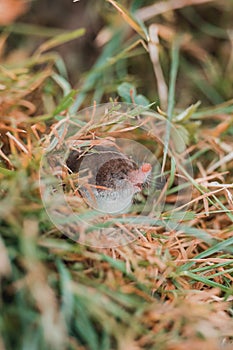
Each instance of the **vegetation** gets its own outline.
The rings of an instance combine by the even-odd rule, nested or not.
[[[94,65],[84,52],[77,52],[91,67],[76,77],[71,58],[74,52],[71,46],[64,55],[58,49],[71,41],[84,41],[89,28],[87,21],[84,27],[72,30],[45,27],[29,22],[28,18],[40,1],[31,2],[31,10],[23,5],[18,8],[13,1],[7,0],[9,17],[0,15],[1,32],[0,39],[0,235],[0,349],[76,349],[80,350],[141,349],[171,350],[196,349],[209,350],[232,349],[233,327],[232,309],[233,291],[233,153],[232,46],[233,42],[231,24],[233,13],[232,1],[189,0],[146,1],[120,1],[108,0],[99,2],[99,15],[102,29],[96,29],[96,38],[93,43],[99,53]],[[165,132],[164,149],[156,154],[165,170],[169,184],[166,190],[165,207],[157,223],[150,220],[140,225],[138,238],[129,244],[112,248],[91,247],[77,243],[56,228],[48,217],[40,195],[39,172],[44,148],[51,134],[65,118],[78,115],[77,110],[109,101],[115,101],[150,105],[153,114],[169,120]],[[177,169],[170,159],[171,135],[170,124],[178,130],[186,144],[185,154],[189,155],[194,173],[185,175],[187,183],[192,186],[188,208],[185,212],[182,207],[174,212],[171,207],[180,189],[175,180]],[[94,119],[87,134],[80,135],[85,139],[93,132],[107,132],[101,124],[96,125]],[[86,7],[90,10],[93,3],[72,2],[73,8]],[[153,141],[148,133],[143,142],[153,151]],[[176,222],[173,227],[166,227],[166,219]],[[131,224],[125,220],[117,222],[127,228]],[[25,10],[30,11],[19,19],[14,19]]]

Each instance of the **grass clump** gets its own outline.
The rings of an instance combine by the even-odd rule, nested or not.
[[[33,55],[26,46],[23,59],[10,59],[7,37],[11,28],[7,26],[1,31],[0,43],[6,50],[1,59],[0,77],[1,85],[0,129],[1,135],[0,164],[0,279],[1,283],[0,314],[0,349],[132,349],[181,350],[187,348],[208,350],[231,349],[233,332],[232,305],[233,262],[232,258],[233,230],[232,170],[233,166],[232,117],[233,106],[228,87],[233,83],[230,68],[232,58],[227,45],[230,41],[228,28],[231,9],[228,5],[201,1],[201,6],[188,6],[184,0],[180,9],[171,8],[175,2],[166,1],[168,7],[163,14],[158,2],[148,7],[137,1],[132,2],[131,7],[125,2],[118,3],[111,0],[100,5],[111,12],[111,24],[104,18],[104,28],[108,38],[96,63],[80,80],[77,89],[73,89],[68,77],[66,66],[58,53],[54,50],[56,46],[84,35],[83,29],[61,33],[37,47]],[[171,121],[165,132],[164,149],[158,148],[156,155],[167,172],[168,186],[165,200],[166,208],[158,219],[148,215],[147,222],[132,223],[131,216],[118,218],[118,223],[129,230],[138,229],[138,237],[133,243],[113,248],[95,248],[75,243],[56,228],[47,215],[40,196],[39,171],[43,148],[49,134],[65,119],[78,115],[77,109],[101,102],[118,99],[118,93],[123,101],[134,103],[136,99],[145,105],[151,100],[152,114]],[[178,164],[173,164],[170,155],[171,147],[178,148],[174,138],[173,127],[182,135],[186,145],[183,155],[190,155],[194,174],[182,172],[191,186],[188,212],[180,205],[176,211],[170,210],[180,189],[176,181]],[[83,132],[80,138],[85,141],[95,134],[106,132],[106,125],[82,123]],[[137,138],[153,151],[154,139],[139,133]],[[119,133],[120,125],[118,121],[106,135],[114,137],[115,125]],[[125,25],[117,32],[110,27],[119,28],[119,22]],[[203,19],[196,29],[196,17]],[[20,53],[19,47],[14,53],[17,58]],[[152,20],[157,15],[156,28]],[[104,40],[102,31],[98,40]]]

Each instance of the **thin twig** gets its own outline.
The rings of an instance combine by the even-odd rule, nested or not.
[[[142,21],[146,21],[153,17],[169,11],[175,10],[181,8],[189,6],[199,5],[201,4],[216,1],[214,0],[171,0],[166,2],[162,1],[161,1],[152,5],[142,8],[136,12],[136,17]]]
[[[25,146],[15,137],[8,131],[6,134],[9,138],[15,142],[15,143],[24,153],[29,154],[29,152]]]

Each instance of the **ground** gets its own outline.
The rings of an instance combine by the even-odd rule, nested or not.
[[[140,349],[173,350],[193,349],[208,350],[233,349],[232,293],[233,267],[232,253],[233,247],[233,114],[232,86],[233,42],[231,25],[233,12],[232,2],[200,0],[134,1],[53,1],[0,0],[0,139],[0,310],[0,349],[77,349],[81,350]],[[164,206],[159,216],[154,208],[143,222],[137,205],[134,212],[114,217],[106,216],[103,221],[129,234],[137,231],[137,238],[124,245],[102,247],[80,244],[69,237],[52,222],[45,209],[39,180],[41,161],[46,146],[53,140],[59,150],[67,136],[66,132],[59,134],[66,122],[79,121],[81,117],[90,118],[78,126],[79,142],[97,142],[101,139],[117,139],[120,135],[143,145],[155,155],[164,171],[167,187],[163,187]],[[132,110],[123,121],[121,115],[107,124],[105,118],[99,119],[97,104],[109,102],[113,105],[125,103],[150,106],[150,117],[144,124],[144,129],[132,123]],[[79,200],[80,192],[74,195],[73,178],[69,177],[64,185],[72,199]],[[188,187],[188,207],[176,200],[181,199]],[[183,157],[189,160],[190,169],[183,167]],[[87,107],[91,107],[92,114],[79,112]],[[162,129],[164,138],[162,143],[157,138]],[[66,208],[59,208],[65,221]],[[163,128],[156,127],[155,120],[162,122]],[[136,199],[140,203],[146,200],[146,195]],[[78,206],[77,213],[83,215]]]

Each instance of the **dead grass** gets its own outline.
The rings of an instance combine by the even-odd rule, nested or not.
[[[173,59],[165,51],[160,53],[164,59],[152,60],[155,72],[164,69],[166,61],[173,77],[168,85],[168,116],[177,129],[183,131],[193,168],[193,177],[186,173],[186,178],[193,187],[188,211],[174,227],[166,228],[165,220],[173,220],[169,205],[174,202],[178,189],[175,182],[171,180],[166,197],[167,210],[161,214],[159,224],[151,217],[145,222],[132,225],[131,216],[115,222],[130,231],[137,229],[138,239],[130,244],[114,248],[97,249],[77,244],[57,230],[47,216],[41,200],[38,181],[43,145],[50,132],[55,130],[79,105],[88,106],[93,95],[95,99],[108,98],[109,91],[114,91],[117,84],[115,65],[118,61],[114,55],[119,43],[117,37],[110,35],[107,55],[105,50],[77,92],[72,90],[63,73],[58,55],[52,52],[46,53],[46,49],[79,36],[83,31],[78,31],[58,37],[41,46],[35,54],[20,61],[9,62],[7,54],[1,57],[0,80],[0,131],[1,135],[0,166],[0,276],[1,280],[0,319],[1,338],[0,345],[2,349],[113,349],[147,349],[166,350],[199,349],[208,350],[233,349],[232,288],[233,273],[232,247],[233,243],[233,216],[232,183],[233,165],[232,116],[233,106],[224,84],[232,85],[232,77],[226,70],[222,78],[223,66],[220,46],[218,59],[208,49],[212,44],[211,34],[204,41],[202,34],[204,23],[199,28],[199,41],[189,27],[189,34],[193,38],[175,46],[173,41],[177,26],[173,12],[163,16],[163,27],[159,27],[159,41],[169,50],[173,44]],[[152,148],[153,140],[144,137],[128,127],[122,129],[119,123],[106,128],[103,120],[97,125],[94,119],[80,128],[80,139],[87,140],[104,134],[112,138],[119,134],[132,135]],[[127,67],[126,58],[130,52],[136,55],[130,59],[135,66],[146,56],[130,45],[140,39],[129,29],[130,42],[122,38],[122,53],[119,62]],[[146,48],[148,44],[145,29],[123,6],[119,10],[124,20],[140,35]],[[176,86],[182,87],[182,78],[189,75],[190,55],[194,61],[192,78],[184,84],[184,103],[180,97],[175,105]],[[227,18],[228,5],[207,3],[204,10],[218,11]],[[202,108],[185,109],[192,95],[205,102]],[[170,172],[171,179],[178,169],[170,170],[169,149],[166,156],[161,152],[157,154]],[[142,78],[139,71],[138,76],[120,76],[122,81],[127,78],[135,87]],[[205,72],[207,78],[205,91],[199,86],[195,77],[202,77]],[[113,78],[98,92],[103,83],[104,72]],[[148,8],[138,10],[139,16],[148,16]],[[6,35],[2,32],[0,40],[3,49],[6,44]],[[203,63],[203,51],[207,58],[208,64]],[[167,129],[168,147],[171,134]],[[152,66],[147,68],[149,76],[153,70]],[[176,69],[179,65],[180,71],[176,80]],[[229,41],[227,28],[223,28],[226,36]],[[217,95],[221,93],[223,101],[219,101]],[[120,21],[116,12],[114,21]],[[180,8],[188,2],[182,1]],[[233,58],[229,55],[229,66]],[[174,2],[168,1],[169,6]]]

